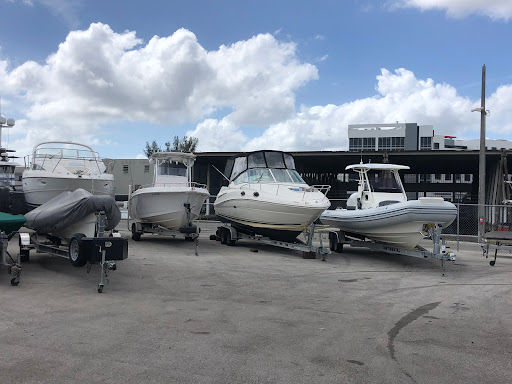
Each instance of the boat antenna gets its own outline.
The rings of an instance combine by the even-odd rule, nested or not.
[[[214,165],[213,164],[209,164],[217,171],[229,182],[230,182],[232,181]]]

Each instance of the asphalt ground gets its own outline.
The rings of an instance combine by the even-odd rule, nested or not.
[[[100,274],[96,265],[88,275],[84,268],[75,268],[65,259],[32,253],[30,263],[24,263],[20,286],[11,287],[4,267],[0,267],[0,383],[366,383],[512,383],[512,257],[505,252],[491,268],[476,244],[462,243],[456,262],[447,264],[445,277],[437,263],[405,256],[388,255],[363,249],[346,248],[343,254],[331,254],[327,261],[303,259],[299,252],[242,241],[232,248],[207,239],[213,228],[211,224],[203,226],[197,257],[192,243],[166,237],[146,236],[139,242],[129,241],[129,258],[119,263],[102,295],[95,291]],[[9,250],[17,254],[17,239],[12,239]]]

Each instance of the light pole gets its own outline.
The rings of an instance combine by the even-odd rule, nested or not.
[[[480,243],[485,230],[485,196],[486,162],[486,138],[485,140],[486,133],[486,118],[487,112],[485,108],[485,93],[486,71],[486,66],[482,65],[482,77],[481,100],[481,107],[472,109],[471,112],[481,112],[480,142],[479,159],[479,177],[478,200],[478,212],[479,222],[478,231],[479,241]]]

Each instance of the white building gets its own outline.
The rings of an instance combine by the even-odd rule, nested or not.
[[[453,137],[448,137],[436,135],[432,125],[419,125],[415,123],[397,123],[388,124],[350,124],[348,127],[349,151],[367,151],[390,150],[434,150],[445,149],[445,142],[452,144]]]

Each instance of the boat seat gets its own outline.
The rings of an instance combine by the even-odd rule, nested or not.
[[[399,201],[389,200],[384,200],[386,201],[382,201],[379,203],[379,207],[395,204],[400,203]]]

